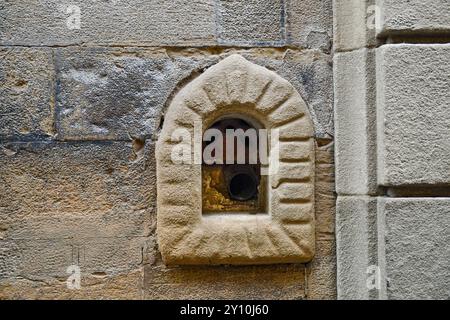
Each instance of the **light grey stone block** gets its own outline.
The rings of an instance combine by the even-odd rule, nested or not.
[[[449,267],[450,255],[450,234],[449,230],[450,220],[450,198],[401,198],[393,199],[386,198],[382,203],[381,207],[386,220],[386,273],[389,285],[387,291],[389,299],[450,299],[450,271]]]
[[[18,48],[5,47],[0,49],[0,139],[5,138],[16,138],[27,139],[38,136],[45,137],[54,135],[54,122],[55,102],[54,98],[55,74],[52,53],[52,49]]]
[[[0,27],[0,44],[5,45],[30,45],[34,46],[49,45],[97,44],[102,45],[140,45],[153,46],[157,45],[178,46],[199,46],[212,45],[216,43],[214,1],[210,0],[201,1],[181,0],[166,1],[162,0],[140,1],[135,0],[93,1],[46,0],[38,1],[23,0],[25,1],[7,1],[2,4],[2,23]],[[80,25],[79,29],[73,27],[78,13],[80,18]]]
[[[380,184],[386,186],[419,185],[450,185],[450,115],[447,104],[450,100],[450,84],[449,80],[450,60],[450,45],[387,45],[377,49],[377,56],[378,150],[378,179]]]
[[[417,0],[413,1],[409,0],[377,0],[377,4],[381,7],[382,25],[379,33],[383,35],[396,34],[402,33],[406,34],[423,33],[450,33],[450,2],[447,0]]]
[[[368,49],[362,49],[345,53],[339,53],[334,56],[334,76],[335,106],[334,110],[335,116],[335,134],[336,190],[339,195],[373,195],[377,193],[376,170],[376,117],[375,94],[375,51]]]
[[[336,210],[336,240],[337,262],[337,281],[338,299],[350,300],[357,299],[381,299],[385,298],[384,262],[383,251],[384,247],[383,232],[383,222],[377,212],[378,198],[365,196],[338,196]],[[371,283],[371,272],[376,268],[379,272],[379,287],[367,286]]]
[[[261,46],[271,45],[276,46],[284,45],[286,33],[285,26],[284,5],[282,0],[268,0],[264,1],[254,0],[241,1],[237,0],[217,0],[217,17],[218,39],[219,44],[228,45]]]
[[[316,48],[327,51],[331,49],[333,30],[333,21],[332,0],[324,0],[320,1],[312,0],[291,0],[286,1],[287,39],[288,44],[306,48]]]
[[[375,11],[375,0],[333,0],[333,23],[334,35],[333,33],[334,49],[337,51],[348,51],[376,45],[376,40],[375,36],[376,32]]]

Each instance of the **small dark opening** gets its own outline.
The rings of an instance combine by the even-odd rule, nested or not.
[[[204,213],[226,212],[235,213],[261,213],[266,211],[266,177],[261,175],[261,167],[259,155],[259,142],[260,136],[256,130],[263,127],[259,124],[252,124],[251,120],[229,117],[215,121],[208,129],[214,129],[220,132],[221,136],[212,135],[212,139],[203,139],[203,152],[210,143],[215,142],[214,149],[209,148],[210,156],[215,157],[218,150],[223,160],[211,163],[202,162],[202,208]],[[233,130],[232,138],[227,136],[227,130]],[[221,140],[221,145],[215,144]],[[227,142],[228,137],[232,140]]]
[[[258,187],[258,183],[257,179],[253,175],[245,173],[238,173],[232,177],[228,185],[228,190],[231,198],[235,200],[244,201],[249,200],[253,198],[257,195]]]

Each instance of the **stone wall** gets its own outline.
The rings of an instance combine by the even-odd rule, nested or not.
[[[260,298],[313,299],[336,298],[334,216],[333,85],[331,46],[332,36],[332,0],[307,0],[234,1],[214,0],[190,1],[63,1],[47,0],[35,1],[23,0],[3,3],[0,7],[0,182],[0,298],[103,298],[107,299]],[[316,142],[316,256],[311,263],[267,266],[165,267],[161,260],[156,241],[156,193],[154,145],[164,120],[164,112],[176,92],[206,69],[233,53],[238,53],[250,61],[274,71],[291,83],[304,99],[313,118]],[[66,288],[67,268],[72,265],[80,266],[82,288],[75,290]],[[77,5],[80,11],[80,28],[68,28],[73,8],[67,11],[69,5]]]
[[[450,64],[450,2],[443,0],[413,1],[405,0],[360,0],[344,1],[334,0],[335,53],[334,57],[336,144],[336,189],[338,194],[336,219],[337,251],[337,277],[338,299],[448,299],[450,295],[449,269],[450,253],[448,227],[450,223],[450,116],[448,109],[450,86],[449,76]]]

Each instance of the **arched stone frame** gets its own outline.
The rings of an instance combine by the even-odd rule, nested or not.
[[[292,85],[274,72],[250,62],[239,55],[234,54],[226,58],[206,71],[187,85],[175,96],[166,113],[164,123],[156,147],[157,173],[157,225],[158,243],[164,262],[169,265],[194,264],[248,264],[305,263],[313,259],[315,248],[314,207],[314,133],[313,126],[306,104]],[[171,140],[173,132],[178,129],[187,130],[193,138],[196,133],[200,140],[202,133],[195,132],[195,123],[202,123],[204,129],[218,118],[233,114],[252,118],[264,125],[266,129],[279,129],[279,171],[268,177],[268,214],[202,214],[202,197],[201,164],[174,164],[171,158],[172,148],[180,142]]]

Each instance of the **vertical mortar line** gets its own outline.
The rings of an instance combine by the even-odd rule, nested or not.
[[[220,21],[221,21],[220,15],[220,11],[219,9],[220,5],[219,1],[221,0],[213,0],[214,14],[214,28],[216,44],[219,45],[221,45],[221,35],[222,33]]]
[[[51,54],[53,66],[52,90],[53,108],[52,113],[53,122],[52,126],[53,134],[54,138],[57,134],[57,120],[56,111],[57,101],[56,103],[57,95],[56,91],[57,89],[57,68],[55,52],[55,51],[59,49],[55,49],[51,48]]]
[[[386,282],[386,269],[385,234],[386,226],[384,216],[384,210],[382,210],[382,203],[386,195],[387,189],[383,187],[379,187],[379,161],[378,163],[380,149],[379,134],[383,134],[381,130],[383,129],[379,122],[383,117],[380,118],[382,110],[379,110],[379,101],[380,97],[378,68],[381,67],[377,58],[377,48],[373,48],[367,53],[371,56],[366,60],[367,65],[366,68],[368,75],[368,89],[372,83],[374,90],[367,98],[372,110],[372,123],[374,123],[373,127],[368,126],[368,136],[375,145],[372,149],[374,154],[369,156],[371,167],[369,172],[373,175],[372,178],[375,182],[375,193],[377,198],[375,211],[376,215],[374,218],[375,227],[373,231],[374,242],[376,243],[375,250],[373,254],[376,258],[376,262],[379,269],[380,285],[377,294],[376,299],[387,299]]]

